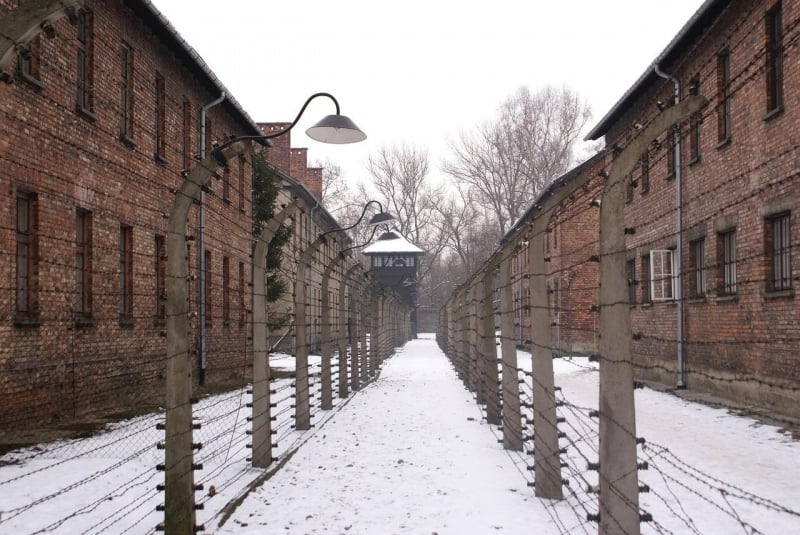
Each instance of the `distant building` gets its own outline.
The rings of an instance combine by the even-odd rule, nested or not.
[[[411,329],[412,337],[416,337],[417,331],[416,309],[417,297],[417,275],[420,258],[425,252],[402,236],[398,230],[394,229],[379,237],[373,244],[363,250],[363,254],[369,259],[368,270],[382,285],[397,292],[411,311]]]

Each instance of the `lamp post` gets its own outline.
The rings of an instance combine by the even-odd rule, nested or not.
[[[316,240],[309,245],[303,252],[298,262],[294,285],[295,355],[296,376],[295,387],[295,425],[297,430],[305,430],[310,429],[310,414],[308,368],[308,358],[309,350],[307,338],[306,309],[306,268],[322,244],[326,243],[326,236],[336,232],[346,232],[361,223],[370,205],[375,204],[379,205],[380,211],[371,218],[368,225],[375,226],[391,221],[395,218],[384,211],[380,202],[372,200],[366,204],[358,220],[352,225],[348,227],[335,229],[319,234]]]
[[[334,101],[336,111],[335,115],[328,115],[306,131],[310,138],[327,143],[351,143],[363,140],[367,136],[348,118],[340,114],[338,102],[329,93],[317,93],[308,98],[295,119],[287,129],[277,133],[236,137],[214,149],[209,157],[202,160],[188,173],[176,193],[168,222],[166,281],[166,342],[165,469],[165,531],[172,534],[191,535],[203,526],[195,526],[193,433],[191,400],[192,374],[188,332],[189,328],[188,289],[186,251],[186,226],[189,210],[219,167],[242,152],[243,148],[239,142],[250,140],[264,142],[290,131],[297,123],[310,102],[317,97],[326,97]]]

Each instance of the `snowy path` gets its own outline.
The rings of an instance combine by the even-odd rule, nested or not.
[[[321,429],[270,480],[249,496],[217,533],[366,534],[410,533],[414,534],[519,533],[557,533],[545,510],[526,485],[526,480],[484,423],[472,397],[463,387],[433,339],[422,339],[410,342],[400,352],[387,361],[379,379],[360,392]]]

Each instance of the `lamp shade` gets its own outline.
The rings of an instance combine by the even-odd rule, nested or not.
[[[400,239],[399,235],[393,231],[387,231],[378,238],[377,241],[393,240]]]
[[[375,226],[393,221],[396,218],[387,212],[379,212],[372,217],[368,223],[369,227]]]
[[[365,133],[356,126],[356,124],[346,116],[337,114],[326,116],[317,123],[306,130],[306,134],[311,138],[317,141],[333,144],[345,144],[354,143],[362,141],[367,137]]]

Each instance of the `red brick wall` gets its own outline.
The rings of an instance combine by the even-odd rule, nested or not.
[[[683,81],[682,97],[688,95],[688,80],[699,75],[701,93],[712,102],[702,111],[700,158],[689,162],[688,124],[682,124],[683,244],[683,294],[690,297],[689,240],[705,236],[708,289],[705,297],[684,299],[685,358],[689,385],[797,414],[800,373],[800,342],[797,337],[800,309],[795,293],[800,265],[796,246],[800,232],[796,215],[800,206],[800,183],[797,178],[797,152],[800,141],[800,111],[797,106],[800,78],[795,46],[784,50],[783,111],[767,117],[765,64],[765,13],[773,2],[733,2],[711,31],[690,46],[674,64],[660,66]],[[650,250],[676,246],[675,180],[667,176],[665,133],[650,150],[650,192],[635,188],[632,202],[626,206],[626,225],[637,230],[628,237],[629,258],[637,258],[637,279],[643,280],[640,257]],[[640,303],[632,310],[634,331],[643,334],[634,347],[640,375],[674,384],[676,360],[676,305],[672,302]],[[793,291],[769,292],[765,236],[768,214],[784,210],[791,210],[791,228]],[[658,113],[656,100],[670,101],[674,85],[665,80],[648,89],[606,135],[607,144],[624,147],[634,134],[633,123],[646,123]],[[718,143],[715,98],[717,90],[717,53],[726,47],[730,50],[731,106],[731,136],[728,142]],[[726,297],[718,292],[720,246],[718,232],[734,224],[737,230],[737,295]],[[796,41],[798,29],[793,23],[800,15],[800,1],[783,1],[784,44]],[[642,297],[641,284],[637,289],[637,299]]]
[[[554,327],[552,335],[556,349],[564,353],[592,354],[597,351],[599,320],[597,305],[599,290],[599,264],[595,259],[599,252],[599,209],[592,204],[592,200],[601,197],[604,180],[599,174],[605,163],[601,157],[594,166],[582,173],[586,181],[586,186],[579,189],[562,202],[552,216],[549,231],[546,236],[548,253],[550,260],[547,265],[548,273],[548,286],[552,292],[550,296],[551,309],[558,310],[558,315],[553,317]]]
[[[0,420],[3,426],[20,426],[42,420],[64,421],[84,414],[127,410],[137,404],[163,403],[165,339],[163,323],[153,318],[156,305],[154,269],[154,236],[166,234],[167,219],[183,167],[183,99],[191,101],[191,163],[199,152],[199,108],[218,97],[185,68],[120,0],[94,3],[94,118],[76,112],[75,28],[64,19],[56,23],[56,37],[41,40],[41,88],[15,76],[13,84],[0,84],[0,250],[5,258],[0,267]],[[250,349],[245,328],[236,320],[225,326],[221,320],[222,256],[232,258],[232,302],[238,303],[238,262],[250,262],[250,179],[241,191],[238,180],[230,180],[230,202],[222,202],[220,182],[210,184],[214,192],[207,195],[206,247],[212,251],[212,300],[210,309],[208,382],[217,385],[241,380]],[[15,301],[16,194],[27,190],[38,194],[38,268],[40,312],[37,326],[19,326],[14,321]],[[77,209],[92,211],[93,316],[91,325],[77,326],[72,308],[76,301],[75,222]],[[120,45],[124,39],[134,49],[134,143],[120,142]],[[119,224],[133,227],[133,320],[130,326],[119,321]],[[154,159],[155,91],[156,71],[166,79],[166,150],[164,162]],[[235,121],[225,104],[209,110],[215,140],[250,128]],[[197,240],[189,245],[190,274],[197,276]],[[197,208],[190,213],[188,235],[199,237]],[[198,283],[192,282],[190,309],[197,310]],[[232,162],[229,177],[235,177],[238,162]],[[239,306],[232,307],[232,317],[238,321]],[[197,323],[194,319],[191,336],[196,337]],[[240,211],[240,195],[246,202]]]

